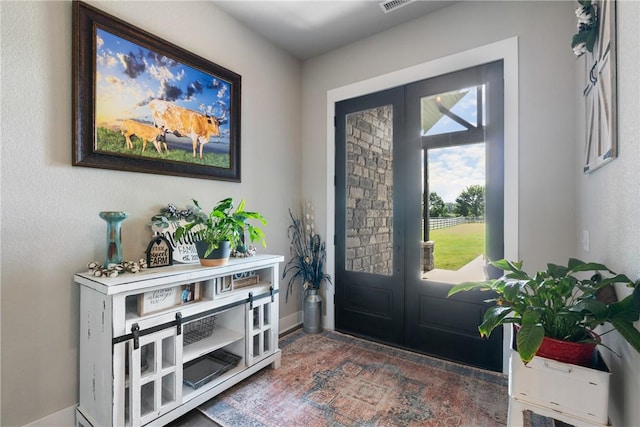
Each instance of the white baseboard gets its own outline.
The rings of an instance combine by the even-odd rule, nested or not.
[[[22,427],[71,427],[75,426],[75,409],[77,408],[77,404],[69,407],[30,423]]]
[[[279,318],[279,334],[285,333],[297,327],[302,324],[302,310],[297,312],[283,318]]]
[[[295,313],[285,317],[279,319],[279,334],[281,335],[294,329],[302,325],[303,321],[303,311],[299,311]],[[334,330],[333,322],[330,323],[327,318],[323,315],[323,330]]]

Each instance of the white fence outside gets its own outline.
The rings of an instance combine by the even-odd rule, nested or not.
[[[432,230],[446,228],[455,226],[466,223],[471,223],[484,222],[484,217],[464,217],[461,216],[457,217],[443,217],[429,218],[429,229]]]

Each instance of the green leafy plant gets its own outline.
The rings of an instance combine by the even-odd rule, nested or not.
[[[303,285],[305,289],[318,289],[323,282],[331,283],[331,275],[324,273],[324,265],[326,258],[326,243],[322,241],[320,235],[315,232],[315,227],[312,209],[310,204],[308,204],[306,213],[303,208],[298,215],[295,215],[289,210],[290,217],[292,222],[288,229],[288,235],[291,240],[290,249],[292,257],[285,266],[282,276],[283,280],[287,274],[292,273],[288,283],[286,298],[293,292],[293,287],[296,282],[300,281]]]
[[[461,291],[477,290],[493,292],[496,296],[485,301],[496,303],[486,311],[482,322],[477,329],[486,338],[498,325],[515,324],[520,326],[516,337],[517,349],[523,361],[528,363],[537,352],[545,336],[570,342],[594,342],[591,331],[599,325],[608,323],[640,353],[640,332],[632,324],[640,318],[640,288],[625,275],[615,273],[602,264],[585,262],[571,257],[567,266],[547,264],[547,269],[531,277],[522,269],[522,262],[513,262],[504,259],[490,263],[505,272],[501,278],[480,282],[467,282],[454,286],[449,292],[449,297]],[[612,285],[620,283],[634,289],[630,295],[619,301],[614,296],[613,301],[607,301],[602,297],[606,291],[613,291]]]
[[[597,8],[592,2],[592,0],[578,0],[580,7],[577,8],[575,12],[578,21],[577,24],[577,33],[573,35],[571,45],[574,53],[578,58],[587,52],[593,52],[593,48],[598,35],[598,25]]]
[[[233,198],[226,198],[217,203],[208,215],[201,208],[197,200],[193,199],[194,207],[190,208],[192,214],[187,217],[188,224],[177,228],[175,234],[177,241],[186,233],[192,231],[195,239],[209,243],[205,257],[218,248],[222,242],[229,241],[232,249],[242,245],[242,237],[246,229],[251,243],[257,240],[266,247],[265,233],[258,227],[251,224],[248,220],[257,220],[263,225],[267,224],[266,219],[259,213],[245,210],[245,200],[243,199],[234,211]]]

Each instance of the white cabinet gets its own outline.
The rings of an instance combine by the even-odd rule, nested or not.
[[[97,278],[88,273],[75,274],[75,282],[80,285],[80,398],[76,413],[78,426],[137,426],[166,424],[266,366],[279,367],[281,353],[278,348],[279,284],[279,264],[285,258],[274,255],[258,255],[253,257],[233,259],[223,267],[202,267],[198,265],[178,265],[147,270],[134,274],[127,273],[114,278]]]

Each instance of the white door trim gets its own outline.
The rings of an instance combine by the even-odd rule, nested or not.
[[[518,92],[518,37],[508,39],[482,46],[355,83],[333,89],[327,91],[327,131],[326,150],[327,160],[326,183],[326,236],[335,235],[335,189],[334,185],[335,165],[335,134],[334,119],[336,102],[372,93],[467,68],[498,60],[504,60],[504,160],[505,164],[504,193],[504,256],[509,259],[518,259],[518,133],[519,126]],[[326,316],[324,326],[332,331],[335,326],[334,287],[328,286],[326,293]],[[335,278],[335,247],[328,244],[326,270]],[[509,346],[511,339],[510,333],[505,329],[503,351],[503,371],[507,372],[508,368]]]

